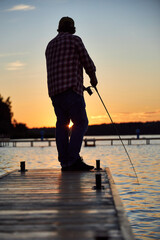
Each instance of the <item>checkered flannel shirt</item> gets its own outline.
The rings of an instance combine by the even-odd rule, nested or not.
[[[83,67],[88,75],[96,70],[95,66],[88,53],[81,39],[77,36],[73,35],[69,33],[59,33],[55,38],[51,40],[47,46],[46,52],[47,78],[48,84],[48,88],[49,96],[51,97],[63,92],[71,88],[78,94],[83,95]]]

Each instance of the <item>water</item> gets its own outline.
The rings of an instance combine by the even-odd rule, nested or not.
[[[131,165],[122,146],[118,142],[111,146],[109,142],[106,142],[96,142],[96,147],[82,147],[81,154],[88,164],[95,164],[95,159],[101,159],[101,167],[109,167],[121,197],[134,233],[137,240],[160,239],[160,177],[159,173],[160,167],[160,141],[151,141],[151,145],[145,145],[145,143],[139,141],[134,143],[133,145],[126,145],[126,146],[136,170],[139,179],[140,185],[138,185]],[[59,164],[57,160],[57,153],[55,143],[52,143],[52,147],[47,147],[48,143],[35,143],[36,147],[29,147],[29,144],[23,144],[19,147],[14,148],[10,146],[4,148],[0,148],[0,175],[14,169],[18,169],[21,161],[26,161],[26,166],[28,169],[43,168],[60,168]]]

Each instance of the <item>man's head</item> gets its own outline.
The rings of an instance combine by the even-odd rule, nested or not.
[[[75,32],[74,20],[72,18],[66,17],[62,17],[64,18],[61,18],[59,22],[58,29],[57,31],[60,32],[68,32],[72,34],[76,33]]]

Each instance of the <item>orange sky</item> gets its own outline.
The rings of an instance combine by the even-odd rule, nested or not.
[[[156,121],[160,120],[160,43],[160,2],[151,0],[133,1],[122,0],[120,1],[83,1],[85,0],[77,1],[70,0],[62,1],[56,1],[46,0],[44,5],[44,0],[36,1],[30,1],[30,4],[19,4],[18,0],[11,1],[0,1],[1,14],[0,18],[1,32],[0,59],[0,93],[4,98],[11,97],[14,118],[19,122],[26,123],[28,127],[48,127],[55,126],[56,119],[52,105],[48,96],[47,85],[47,80],[45,60],[45,50],[47,43],[58,33],[56,31],[59,19],[63,16],[69,16],[74,19],[77,31],[76,34],[81,37],[87,49],[97,68],[97,76],[99,83],[97,87],[112,117],[114,122]],[[85,94],[89,124],[94,124],[109,123],[110,121],[96,93],[91,96]],[[84,74],[84,80],[85,86],[89,85],[89,78]]]

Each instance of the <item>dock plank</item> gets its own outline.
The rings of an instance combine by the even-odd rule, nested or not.
[[[52,239],[59,240],[73,240],[109,239],[113,240],[134,239],[130,226],[125,216],[123,207],[115,192],[115,187],[112,188],[113,183],[111,175],[108,169],[101,171],[103,189],[99,190],[94,190],[95,182],[95,172],[62,172],[57,169],[35,169],[22,173],[17,170],[0,179],[0,240],[15,240],[22,239],[29,240],[33,239],[42,240],[48,240]],[[126,224],[121,227],[120,218]]]

